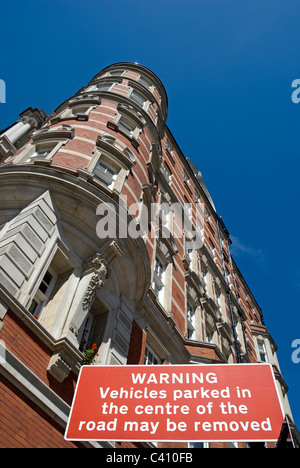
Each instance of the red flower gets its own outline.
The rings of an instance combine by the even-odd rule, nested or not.
[[[34,318],[38,320],[38,316],[36,315],[34,315]]]
[[[95,342],[92,347],[93,350],[96,351],[97,351],[97,346]]]

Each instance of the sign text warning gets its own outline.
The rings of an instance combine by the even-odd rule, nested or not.
[[[84,366],[81,370],[66,432],[65,438],[69,440],[90,440],[151,441],[269,441],[278,439],[284,417],[278,395],[271,364],[221,364],[220,365],[154,366]]]

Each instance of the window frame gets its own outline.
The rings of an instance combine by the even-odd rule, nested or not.
[[[81,352],[85,352],[89,344],[89,340],[91,336],[91,332],[93,324],[94,319],[93,315],[90,310],[87,315],[81,336],[78,340],[79,344],[79,349]]]
[[[164,176],[167,182],[170,183],[172,182],[172,176],[173,176],[172,172],[169,167],[167,163],[165,161],[162,168],[162,173]]]
[[[142,109],[146,111],[148,111],[147,110],[149,106],[149,101],[143,95],[143,94],[135,89],[132,89],[127,97],[131,100]]]
[[[100,181],[103,184],[109,189],[112,190],[117,179],[120,169],[114,165],[108,160],[104,157],[99,157],[95,165],[92,173],[93,173],[94,180]]]
[[[155,257],[153,269],[152,289],[153,289],[156,295],[158,300],[163,307],[164,305],[165,299],[166,273],[167,267],[165,263],[159,254],[156,254]],[[163,270],[161,274],[158,272],[156,267],[157,265],[159,266],[159,270]]]
[[[205,326],[205,342],[210,343],[210,344],[213,343],[213,335],[214,335],[213,331],[210,326],[209,326],[206,321]]]
[[[112,82],[100,82],[94,85],[93,86],[91,90],[90,88],[90,91],[101,92],[107,92],[111,91],[115,84],[115,82],[111,83]]]
[[[214,260],[215,263],[216,259],[216,247],[211,239],[211,238],[208,239],[209,247],[209,251],[213,260]]]
[[[196,308],[187,297],[186,304],[186,314],[187,326],[187,330],[186,335],[187,333],[187,339],[194,340],[195,342],[196,338]]]
[[[87,120],[91,112],[96,106],[94,105],[88,104],[84,104],[83,102],[75,105],[69,106],[69,108],[64,111],[60,117],[62,119],[68,119]]]
[[[126,178],[129,174],[131,168],[135,163],[129,156],[108,142],[98,137],[97,144],[94,150],[94,155],[87,167],[86,171],[90,172],[95,182],[100,184],[108,190],[120,193],[123,187]],[[101,158],[105,163],[106,165],[116,169],[116,176],[109,179],[103,172],[100,177],[95,176],[95,170]]]
[[[152,347],[151,347],[146,343],[145,347],[144,356],[144,365],[161,365],[162,363],[162,361],[157,354],[153,351]],[[153,359],[157,361],[158,362],[151,362],[149,359],[149,354],[151,354]]]
[[[50,127],[44,127],[37,131],[33,133],[32,138],[32,142],[26,146],[24,150],[14,160],[14,164],[23,164],[30,160],[38,147],[48,145],[51,147],[51,151],[47,155],[45,158],[41,158],[35,157],[32,162],[37,161],[51,161],[53,157],[60,149],[64,145],[71,139],[73,139],[75,135],[75,130],[71,126],[66,124],[62,124],[61,126],[49,128]]]
[[[123,70],[112,70],[114,71],[110,71],[107,76],[110,77],[115,77],[124,76],[125,73],[127,73]]]
[[[137,127],[136,123],[128,117],[123,115],[121,115],[118,121],[119,130],[127,135],[131,138],[133,138],[137,135],[135,135]]]
[[[265,343],[265,341],[261,339],[257,339],[257,346],[259,361],[262,362],[269,362],[268,355]],[[262,348],[262,349],[259,348],[263,347]]]
[[[153,87],[153,85],[142,75],[141,74],[137,81],[140,85],[144,87],[150,91]]]
[[[139,112],[131,105],[119,104],[118,106],[116,115],[113,121],[107,121],[107,127],[115,131],[120,133],[124,136],[129,139],[133,147],[137,148],[140,146],[139,139],[141,132],[142,134],[143,129],[146,124],[145,120],[141,113]]]
[[[42,279],[39,282],[34,294],[28,307],[28,311],[37,318],[40,319],[44,310],[50,299],[52,293],[54,289],[59,276],[57,272],[50,265],[47,269],[45,273],[41,275]],[[41,291],[41,287],[44,281],[47,274],[50,274],[52,278],[45,292]],[[34,302],[36,303],[36,307],[32,311],[31,308]]]
[[[32,142],[20,155],[14,162],[16,164],[23,164],[27,163],[30,164],[34,164],[34,161],[50,161],[63,145],[65,145],[67,141],[59,141],[51,139],[45,139],[34,143]],[[38,153],[35,157],[35,154],[38,150],[38,149],[49,144],[48,148],[50,149],[47,153],[46,157],[39,157]]]

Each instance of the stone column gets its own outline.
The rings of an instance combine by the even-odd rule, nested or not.
[[[10,128],[0,136],[0,163],[4,160],[15,153],[18,148],[19,147],[14,145],[23,137],[27,134],[29,138],[30,132],[41,127],[45,120],[46,116],[45,112],[41,110],[30,108],[20,114],[21,119],[17,122]]]
[[[34,123],[34,119],[29,119],[28,117],[24,117],[23,119],[14,125],[1,136],[4,137],[8,138],[11,143],[14,144],[32,128],[33,128]]]

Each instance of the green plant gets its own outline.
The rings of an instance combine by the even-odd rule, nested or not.
[[[95,361],[95,357],[98,356],[97,351],[97,346],[95,342],[92,347],[93,348],[87,349],[83,352],[84,358],[82,361],[81,365],[93,365]]]

